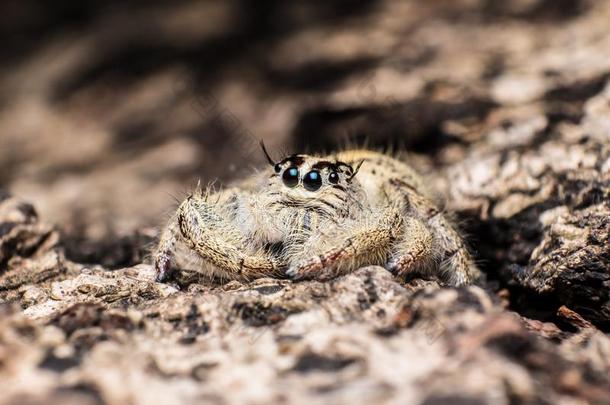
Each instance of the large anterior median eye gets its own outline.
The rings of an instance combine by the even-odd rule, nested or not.
[[[297,167],[288,167],[284,172],[282,176],[283,181],[285,185],[292,188],[298,185],[299,177],[299,172]]]
[[[321,173],[315,170],[313,170],[309,172],[303,177],[303,183],[305,188],[309,191],[315,191],[317,190],[321,187],[322,183]]]

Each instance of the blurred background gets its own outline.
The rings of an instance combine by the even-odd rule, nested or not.
[[[289,152],[330,150],[349,143],[407,152],[412,163],[427,174],[461,161],[469,147],[497,129],[499,145],[512,119],[541,111],[549,122],[579,120],[583,100],[601,91],[610,71],[609,1],[555,0],[312,1],[306,2],[264,1],[61,1],[3,0],[0,9],[0,187],[34,203],[45,220],[56,223],[64,235],[69,255],[76,260],[120,266],[131,255],[120,252],[134,238],[151,238],[184,193],[200,180],[228,182],[265,163],[257,141],[263,139],[274,156]],[[113,245],[113,257],[96,258],[95,242]]]

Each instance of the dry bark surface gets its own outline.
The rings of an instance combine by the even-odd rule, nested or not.
[[[33,1],[7,1],[0,11],[0,30],[7,39],[0,73],[0,403],[124,404],[173,403],[419,403],[423,404],[610,403],[610,27],[610,1],[526,0],[497,2],[478,0],[439,1],[374,1],[339,5],[275,2],[156,2],[144,10],[127,1],[79,6],[61,2],[52,10]],[[475,286],[447,289],[430,280],[397,280],[381,267],[366,267],[328,282],[296,282],[270,278],[221,284],[183,272],[166,284],[156,283],[147,254],[174,203],[200,179],[230,182],[264,161],[256,146],[261,137],[273,151],[322,151],[341,147],[347,140],[395,150],[434,182],[461,226],[487,279]]]

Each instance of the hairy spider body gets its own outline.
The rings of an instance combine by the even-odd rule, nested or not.
[[[259,173],[235,187],[216,192],[198,190],[183,201],[163,232],[154,257],[158,281],[165,280],[174,259],[180,268],[188,267],[214,277],[247,280],[263,276],[286,275],[293,279],[328,279],[366,265],[381,265],[399,277],[415,274],[436,276],[449,285],[462,285],[473,281],[480,275],[459,234],[436,203],[433,194],[421,177],[410,166],[387,155],[365,150],[350,150],[323,157],[299,154],[289,156],[276,163],[268,157],[273,168]]]

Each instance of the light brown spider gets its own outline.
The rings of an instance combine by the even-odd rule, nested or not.
[[[472,282],[479,276],[479,271],[473,262],[459,234],[435,203],[432,194],[420,176],[406,164],[383,154],[365,150],[351,150],[324,157],[299,154],[289,156],[276,163],[265,153],[272,166],[235,187],[216,192],[198,190],[183,201],[163,232],[154,256],[158,281],[165,280],[172,267],[172,257],[180,269],[190,268],[214,277],[242,280],[250,280],[257,277],[286,275],[293,279],[326,279],[352,271],[364,265],[381,265],[399,277],[409,275],[436,276],[449,285],[460,285]]]

